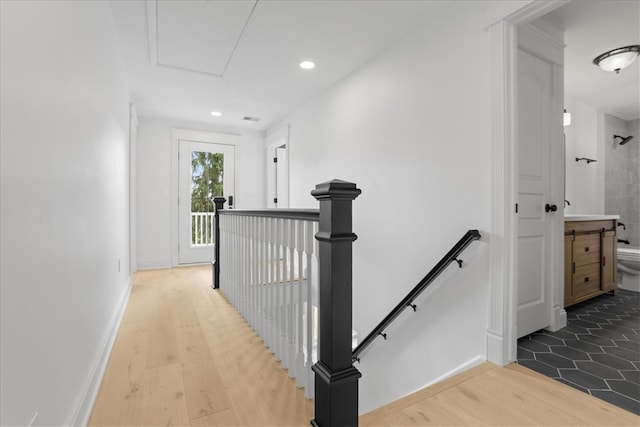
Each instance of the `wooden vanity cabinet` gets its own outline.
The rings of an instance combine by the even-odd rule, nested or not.
[[[610,291],[617,292],[617,271],[616,267],[617,259],[616,248],[617,244],[616,235],[617,220],[592,220],[588,221],[565,221],[564,298],[564,303],[566,307]]]

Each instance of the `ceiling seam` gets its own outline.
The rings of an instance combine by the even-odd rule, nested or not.
[[[256,0],[242,29],[239,36],[225,65],[219,77],[224,77],[224,76],[233,56],[234,55],[247,27],[250,20],[257,6],[259,0]]]

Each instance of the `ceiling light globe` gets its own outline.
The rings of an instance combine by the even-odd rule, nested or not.
[[[212,110],[211,115],[215,117],[219,117],[222,116],[222,113],[217,111],[213,111]]]
[[[608,71],[614,71],[623,69],[630,65],[636,58],[638,54],[635,52],[625,52],[606,58],[601,61],[599,65],[603,70]]]
[[[613,51],[606,52],[600,55],[593,60],[593,63],[606,71],[615,71],[616,73],[632,64],[640,52],[640,45],[633,45],[611,50]]]

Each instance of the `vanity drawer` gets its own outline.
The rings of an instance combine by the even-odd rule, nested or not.
[[[565,234],[578,233],[597,231],[598,232],[604,228],[607,231],[614,231],[616,228],[616,220],[600,220],[596,221],[565,221]]]
[[[600,259],[600,234],[587,234],[583,235],[577,235],[573,244],[574,254],[574,260],[576,267],[594,263],[599,263]]]
[[[581,266],[576,266],[573,276],[573,295],[584,295],[601,290],[600,289],[600,262],[590,264]]]

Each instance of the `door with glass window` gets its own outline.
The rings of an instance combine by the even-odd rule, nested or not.
[[[179,140],[179,165],[178,169],[179,181],[179,197],[178,201],[179,221],[178,238],[179,236],[178,257],[179,264],[203,263],[212,261],[214,252],[214,235],[215,223],[213,198],[218,197],[225,197],[228,201],[234,195],[234,146],[219,144]]]

